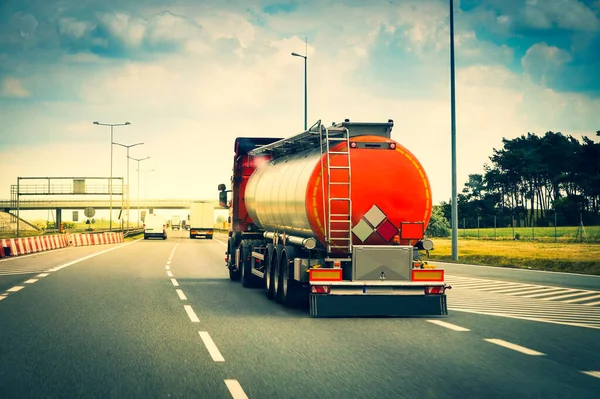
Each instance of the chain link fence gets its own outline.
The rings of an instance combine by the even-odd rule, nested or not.
[[[578,217],[551,211],[542,216],[512,215],[489,215],[465,217],[459,215],[458,220],[459,237],[466,239],[522,240],[533,240],[547,242],[600,242],[600,216],[592,213],[580,213]],[[572,222],[579,219],[579,223]]]

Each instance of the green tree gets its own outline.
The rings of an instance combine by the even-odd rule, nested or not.
[[[444,211],[442,206],[434,206],[433,208],[431,217],[425,233],[426,237],[446,237],[450,236],[451,230],[450,224],[448,220],[444,215]]]

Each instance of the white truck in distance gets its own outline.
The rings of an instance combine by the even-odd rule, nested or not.
[[[181,227],[181,220],[180,216],[172,216],[171,221],[171,227],[174,231],[174,229],[178,229],[178,231]]]
[[[190,204],[190,217],[189,224],[190,238],[195,238],[202,235],[208,239],[213,239],[214,230],[215,204],[211,202],[194,202]]]

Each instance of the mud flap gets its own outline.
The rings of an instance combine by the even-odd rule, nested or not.
[[[442,316],[448,314],[447,310],[446,295],[321,295],[310,294],[310,317],[400,317],[423,316]]]

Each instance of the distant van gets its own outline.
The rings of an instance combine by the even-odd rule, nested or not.
[[[146,214],[144,222],[144,239],[146,240],[151,237],[161,238],[165,241],[167,239],[166,218],[162,216],[154,214]]]

